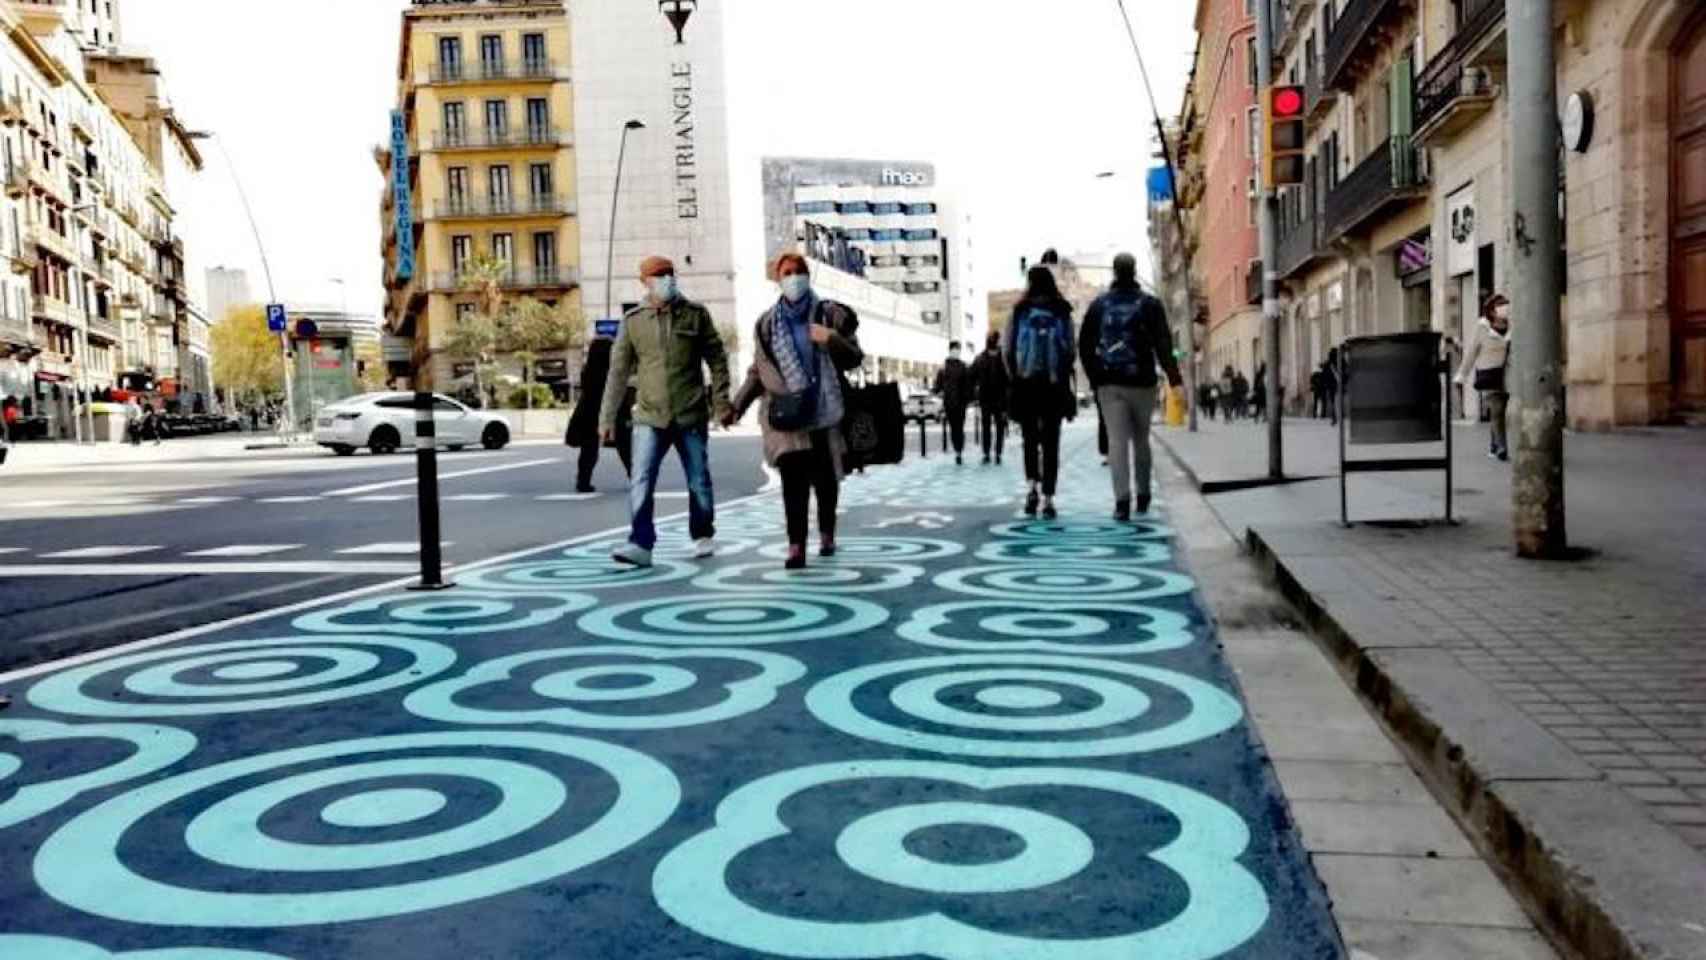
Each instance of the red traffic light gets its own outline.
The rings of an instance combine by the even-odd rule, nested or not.
[[[1286,86],[1273,88],[1271,102],[1272,116],[1276,119],[1291,118],[1301,116],[1305,108],[1305,98],[1303,88],[1294,86]]]

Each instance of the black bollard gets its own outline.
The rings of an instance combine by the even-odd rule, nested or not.
[[[455,585],[443,580],[438,479],[434,415],[434,396],[431,392],[416,391],[414,399],[416,422],[417,494],[420,539],[421,581],[408,589],[424,591],[444,590]]]
[[[921,416],[918,420],[920,436],[920,454],[921,458],[928,459],[926,422]]]

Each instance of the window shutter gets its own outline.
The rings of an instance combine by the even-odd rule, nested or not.
[[[1415,182],[1415,158],[1412,146],[1412,136],[1414,128],[1414,60],[1407,54],[1398,59],[1393,66],[1388,86],[1390,98],[1389,113],[1391,124],[1391,167],[1394,187],[1408,186]]]

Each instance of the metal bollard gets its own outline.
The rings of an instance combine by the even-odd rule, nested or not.
[[[927,459],[928,457],[926,422],[921,416],[918,420],[920,439],[920,454],[921,458]]]
[[[416,432],[417,496],[420,539],[421,581],[408,589],[422,591],[447,590],[455,584],[443,581],[438,479],[435,436],[436,432],[433,412],[434,396],[429,392],[416,391],[414,399]]]

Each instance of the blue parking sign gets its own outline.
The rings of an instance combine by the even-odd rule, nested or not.
[[[287,316],[285,306],[281,304],[269,304],[266,308],[267,322],[269,332],[282,333],[287,330]]]

